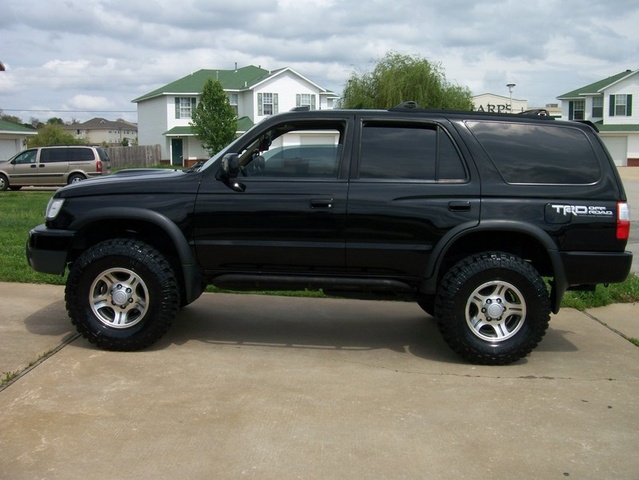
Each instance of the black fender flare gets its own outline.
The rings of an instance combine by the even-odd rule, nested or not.
[[[156,211],[132,207],[106,207],[95,209],[75,220],[67,227],[71,230],[79,231],[88,225],[105,220],[121,219],[143,221],[151,223],[163,230],[170,238],[178,254],[185,282],[186,302],[190,303],[199,297],[202,291],[201,273],[197,262],[184,235],[180,229],[172,220]]]
[[[481,232],[511,232],[524,234],[539,242],[548,254],[552,267],[554,280],[551,295],[551,307],[554,314],[558,312],[564,294],[568,287],[567,278],[559,250],[550,236],[542,229],[529,223],[507,220],[489,220],[478,223],[473,222],[460,225],[450,230],[435,246],[425,269],[424,280],[419,290],[425,293],[435,293],[438,287],[437,281],[443,261],[451,247],[469,235]]]

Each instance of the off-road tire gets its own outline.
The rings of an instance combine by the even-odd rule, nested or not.
[[[435,310],[439,329],[444,339],[455,352],[471,363],[491,365],[502,365],[514,362],[528,355],[542,339],[548,327],[550,316],[550,304],[548,291],[539,273],[528,263],[516,256],[502,252],[487,252],[467,257],[450,269],[443,277],[436,300]]]
[[[107,350],[132,351],[144,348],[154,343],[166,333],[176,314],[180,300],[179,289],[175,275],[168,261],[159,251],[144,242],[128,239],[114,239],[99,243],[85,251],[73,264],[70,270],[65,293],[66,307],[72,322],[82,336],[98,346]]]

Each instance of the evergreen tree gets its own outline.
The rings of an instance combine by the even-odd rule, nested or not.
[[[236,115],[222,86],[218,80],[208,79],[203,88],[203,92],[192,116],[192,120],[191,125],[202,144],[209,154],[213,155],[218,152],[234,139],[237,131],[237,120]]]

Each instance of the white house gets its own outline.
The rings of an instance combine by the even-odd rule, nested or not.
[[[577,89],[557,97],[562,103],[562,118],[570,120],[585,120],[593,122],[599,130],[601,137],[611,154],[616,164],[620,166],[639,166],[639,109],[633,107],[633,100],[639,93],[639,70],[627,70],[615,75]]]
[[[270,115],[286,111],[298,106],[307,106],[312,109],[332,109],[338,97],[332,92],[316,84],[288,67],[277,70],[269,71],[253,65],[233,70],[200,70],[157,89],[133,100],[137,104],[138,116],[138,145],[161,145],[162,159],[169,160],[174,165],[190,165],[209,156],[191,129],[191,114],[196,106],[206,81],[210,78],[219,80],[238,116],[238,133],[245,131],[254,124]]]

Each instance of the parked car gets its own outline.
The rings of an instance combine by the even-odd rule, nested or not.
[[[8,189],[17,190],[24,186],[62,186],[96,176],[106,175],[110,173],[110,159],[106,151],[102,147],[88,146],[49,146],[27,149],[17,154],[8,161],[0,161],[0,192]]]

